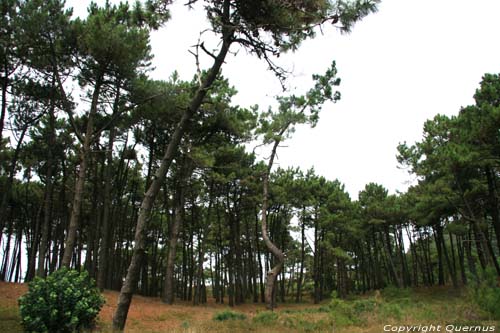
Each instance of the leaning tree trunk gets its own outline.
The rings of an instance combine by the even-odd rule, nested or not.
[[[262,236],[267,248],[277,260],[277,264],[270,270],[267,273],[265,285],[265,299],[266,307],[272,311],[275,306],[274,300],[275,288],[275,283],[277,278],[283,267],[285,258],[284,254],[270,239],[268,234],[267,219],[268,198],[269,184],[269,177],[280,139],[275,140],[267,168],[263,181],[263,197],[261,217],[262,221]],[[285,128],[280,135],[281,136],[287,128]]]
[[[228,52],[233,39],[234,29],[225,29],[221,48],[205,78],[189,105],[185,110],[173,134],[153,180],[147,191],[141,204],[136,226],[133,253],[126,277],[120,292],[118,303],[113,319],[113,330],[118,331],[123,331],[126,321],[132,297],[138,282],[142,257],[145,251],[145,235],[147,218],[149,217],[155,199],[165,178],[172,161],[177,150],[188,122],[191,118],[198,110],[202,103],[208,91],[216,79],[221,67]]]

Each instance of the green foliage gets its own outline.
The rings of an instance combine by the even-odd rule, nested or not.
[[[232,311],[228,310],[224,310],[224,311],[216,313],[213,318],[213,320],[217,321],[236,320],[244,320],[246,319],[246,315],[242,313]]]
[[[353,301],[347,301],[336,298],[333,298],[329,305],[332,316],[336,325],[341,326],[357,325],[364,322],[363,315],[367,313],[371,313],[377,309],[377,302],[373,299],[361,299]]]
[[[263,135],[265,145],[274,141],[282,141],[290,137],[294,133],[296,125],[305,124],[309,124],[312,128],[316,125],[319,119],[319,114],[325,102],[330,101],[334,103],[340,100],[340,93],[332,88],[340,85],[340,80],[337,76],[336,64],[334,60],[331,65],[327,70],[324,75],[313,75],[314,85],[305,95],[298,96],[294,95],[288,96],[282,96],[277,98],[279,105],[277,112],[270,109],[266,112],[263,112],[259,120],[260,125],[255,133]]]
[[[390,299],[388,300],[407,298],[411,297],[411,289],[409,288],[399,288],[392,286],[388,286],[382,290],[382,296],[386,299]]]
[[[279,318],[278,314],[276,312],[266,311],[264,312],[260,312],[255,315],[252,320],[256,323],[265,324],[267,325],[276,322]]]
[[[403,315],[403,312],[400,305],[397,303],[389,302],[391,303],[382,303],[380,309],[379,315],[383,318],[393,318],[400,321]]]
[[[368,299],[364,299],[356,300],[353,302],[353,308],[354,312],[356,315],[360,315],[364,313],[371,312],[375,310],[377,306],[377,302],[373,299],[369,298]]]
[[[354,311],[351,303],[345,301],[334,297],[330,303],[331,315],[334,321],[337,326],[348,326],[356,324],[356,319]]]
[[[483,310],[487,312],[496,320],[500,320],[500,287],[498,286],[498,282],[496,273],[492,268],[484,271],[477,279],[473,278],[470,279],[469,292],[474,302]]]
[[[301,41],[315,36],[314,27],[328,21],[334,24],[340,21],[341,31],[346,32],[350,31],[354,23],[370,13],[376,11],[378,1],[363,0],[351,1],[339,1],[319,0],[297,1],[257,0],[256,1],[236,0],[235,4],[239,15],[240,24],[250,31],[255,39],[259,36],[259,31],[263,31],[271,35],[275,45],[280,47],[281,51],[295,50]]]
[[[341,327],[345,326],[365,324],[368,314],[375,314],[381,318],[390,318],[401,319],[403,315],[400,302],[407,305],[406,298],[400,299],[396,299],[389,301],[380,302],[373,298],[364,298],[348,301],[336,298],[333,298],[329,305],[331,315],[336,325]],[[395,293],[394,293],[395,297],[400,297]]]
[[[28,332],[72,332],[92,326],[101,308],[105,301],[104,298],[95,287],[94,282],[88,276],[87,272],[78,273],[80,272],[63,268],[50,275],[45,279],[37,278],[29,284],[29,291],[19,299],[19,308],[21,315],[23,328]]]
[[[300,318],[288,317],[284,319],[284,325],[289,328],[293,329],[298,332],[321,332],[330,331],[332,326],[330,322],[325,320],[311,321],[306,319]]]

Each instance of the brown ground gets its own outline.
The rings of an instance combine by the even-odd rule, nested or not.
[[[263,316],[253,318],[256,314],[265,310],[263,305],[250,303],[231,308],[226,305],[215,304],[211,298],[206,305],[194,307],[190,302],[179,302],[171,306],[164,304],[157,298],[134,296],[125,329],[126,333],[197,333],[212,332],[245,333],[249,332],[270,333],[314,332],[357,333],[382,333],[384,325],[450,324],[463,325],[489,325],[495,329],[500,328],[500,321],[494,321],[470,302],[466,295],[449,287],[436,287],[417,290],[397,301],[381,297],[379,292],[367,297],[378,300],[376,309],[362,314],[361,321],[357,324],[340,325],[338,314],[331,311],[319,311],[318,306],[308,303],[296,304],[292,303],[280,304],[277,310],[279,319],[271,323],[262,321]],[[27,291],[27,285],[0,282],[0,333],[13,333],[22,331],[17,303],[18,298]],[[104,291],[106,303],[101,310],[95,332],[107,333],[111,331],[111,323],[118,297],[118,291]],[[219,321],[212,319],[216,313],[229,309],[246,315],[246,319]]]
[[[222,327],[212,320],[215,313],[230,309],[228,305],[215,304],[211,297],[208,304],[195,307],[189,302],[178,302],[174,305],[166,305],[158,298],[149,298],[135,295],[132,302],[127,321],[126,332],[138,332],[142,333],[153,332],[193,332],[218,330]],[[18,298],[27,292],[27,284],[20,284],[0,282],[0,321],[7,319],[12,321],[11,325],[18,325],[17,304]],[[100,313],[98,321],[98,331],[110,332],[112,317],[117,305],[118,292],[106,290],[104,294],[106,302]],[[248,317],[252,317],[258,312],[264,310],[264,305],[251,303],[238,306],[230,310],[245,313]],[[280,307],[280,309],[295,309],[312,308],[313,304],[287,304]],[[241,331],[235,326],[232,331]],[[0,330],[5,325],[0,323]],[[10,325],[8,331],[13,330]]]

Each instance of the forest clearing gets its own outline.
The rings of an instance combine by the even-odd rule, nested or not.
[[[183,302],[170,306],[163,303],[159,298],[135,297],[130,310],[128,332],[133,333],[152,333],[171,332],[175,333],[216,332],[304,332],[375,333],[384,332],[384,326],[399,327],[407,325],[415,326],[432,324],[442,326],[441,332],[464,332],[464,327],[481,328],[480,332],[496,332],[490,327],[499,327],[500,321],[491,320],[488,315],[477,309],[466,295],[449,287],[433,287],[410,291],[406,290],[400,293],[395,290],[384,292],[377,297],[373,295],[366,295],[358,300],[355,316],[336,315],[335,310],[329,307],[328,302],[316,305],[306,302],[300,303],[288,302],[280,305],[271,315],[263,309],[261,304],[244,304],[234,308],[211,301],[204,305],[193,308],[191,302]],[[1,282],[0,289],[0,331],[13,333],[22,332],[16,300],[28,289],[22,284],[11,284]],[[119,293],[105,290],[106,303],[100,313],[93,332],[111,332],[110,322]],[[376,305],[370,307],[372,299]],[[357,302],[353,298],[347,302]],[[242,313],[246,318],[238,318]],[[479,332],[471,328],[470,332]]]

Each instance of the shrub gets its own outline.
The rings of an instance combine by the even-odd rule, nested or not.
[[[246,318],[245,314],[241,313],[234,312],[229,310],[224,310],[226,311],[219,312],[214,315],[213,320],[219,321],[232,320],[245,320]]]
[[[373,298],[360,299],[352,301],[346,301],[336,298],[336,294],[334,293],[331,295],[334,297],[330,303],[329,308],[331,312],[331,315],[336,325],[341,326],[358,325],[363,323],[365,319],[365,316],[362,316],[366,313],[372,312],[378,309],[378,305],[375,299]]]
[[[94,283],[88,276],[87,272],[78,273],[80,272],[63,268],[50,275],[45,279],[37,278],[29,284],[29,289],[27,293],[19,299],[19,306],[23,328],[28,332],[73,332],[81,330],[83,328],[90,328],[93,324],[105,300],[98,290],[95,287]]]
[[[401,320],[403,316],[403,312],[399,304],[395,303],[382,303],[381,307],[380,308],[380,314],[382,318],[393,318],[399,320]]]
[[[337,298],[333,298],[329,305],[331,310],[331,315],[336,325],[341,326],[347,326],[356,324],[356,318],[355,313],[352,305],[343,300]]]
[[[497,275],[493,269],[487,269],[477,278],[471,278],[471,283],[469,287],[469,291],[475,303],[483,310],[487,312],[496,320],[500,320],[500,288],[498,285]]]
[[[353,309],[356,315],[360,315],[366,312],[370,312],[374,311],[377,305],[376,301],[373,299],[361,299],[353,302]]]
[[[254,322],[264,324],[269,324],[273,323],[277,321],[279,317],[277,313],[268,311],[264,311],[266,312],[259,312],[258,315],[257,313],[253,319]]]

